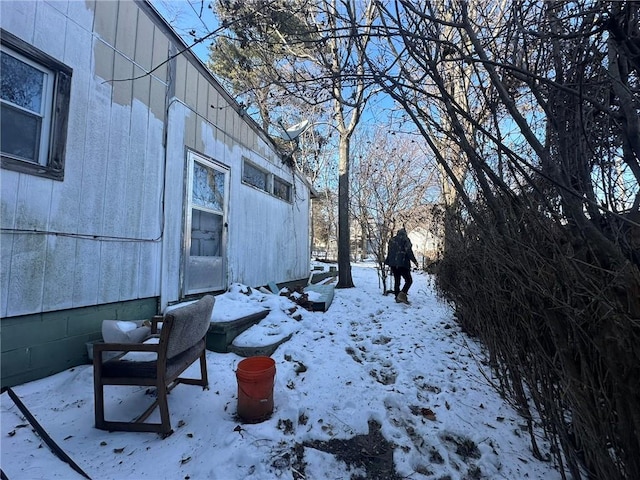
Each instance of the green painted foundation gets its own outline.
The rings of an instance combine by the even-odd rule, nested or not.
[[[89,362],[86,343],[102,339],[101,331],[102,321],[106,319],[125,320],[149,319],[158,312],[158,297],[148,298],[52,312],[6,318],[0,320],[1,343],[0,376],[2,389],[46,377],[75,366]]]

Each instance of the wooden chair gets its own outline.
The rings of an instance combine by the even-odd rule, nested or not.
[[[208,389],[205,347],[207,333],[215,300],[213,296],[207,295],[196,302],[167,312],[164,317],[160,316],[153,317],[152,334],[157,332],[157,322],[162,322],[158,343],[140,343],[132,344],[110,343],[96,343],[93,349],[95,416],[95,428],[112,431],[158,432],[164,437],[172,434],[168,405],[167,395],[179,383],[201,386]],[[104,385],[152,386],[156,388],[157,398],[149,408],[130,422],[105,420],[104,403]],[[179,377],[182,372],[200,358],[200,379]],[[131,352],[153,352],[155,360],[138,361],[126,357],[132,357]],[[145,421],[157,407],[159,407],[161,423],[149,423]],[[103,352],[123,352],[116,357],[103,361]]]

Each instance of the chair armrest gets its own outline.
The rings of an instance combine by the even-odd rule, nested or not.
[[[163,319],[163,315],[156,315],[152,318],[151,323],[151,334],[157,334],[158,332],[158,328],[157,330],[158,323],[162,323]]]
[[[132,351],[155,352],[159,351],[159,344],[153,343],[154,344],[140,343],[98,343],[93,346],[94,351]]]
[[[160,345],[156,343],[147,344],[145,343],[97,343],[93,345],[93,359],[94,363],[102,363],[102,352],[117,352],[119,353],[118,357],[121,357],[130,352],[153,352],[158,353]]]

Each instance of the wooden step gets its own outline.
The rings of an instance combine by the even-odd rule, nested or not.
[[[312,293],[316,294],[312,300],[311,295],[309,300],[312,305],[312,311],[320,311],[325,312],[331,304],[334,296],[335,285],[329,284],[313,284],[305,287],[304,291],[308,293]]]
[[[209,350],[220,353],[226,353],[230,352],[229,348],[235,338],[249,328],[258,323],[270,313],[270,309],[263,309],[265,310],[244,316],[240,318],[222,322],[212,322],[208,330],[206,348]]]
[[[237,346],[232,343],[229,347],[229,351],[243,357],[262,356],[271,356],[280,345],[286,342],[292,338],[293,333],[290,334],[283,338],[272,344],[259,346]]]

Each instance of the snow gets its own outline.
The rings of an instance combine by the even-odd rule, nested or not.
[[[165,439],[153,433],[106,432],[94,428],[92,365],[81,365],[56,375],[12,388],[57,444],[93,479],[185,479],[238,480],[299,479],[316,480],[365,478],[366,472],[362,466],[349,466],[336,456],[312,447],[311,443],[368,434],[370,421],[379,422],[382,436],[393,445],[393,461],[399,476],[412,479],[561,479],[553,464],[533,458],[525,422],[489,385],[491,378],[481,347],[454,324],[451,309],[435,297],[427,274],[415,274],[409,306],[396,303],[392,296],[382,296],[374,265],[354,264],[352,274],[356,288],[337,290],[328,312],[291,311],[296,304],[284,297],[268,294],[237,285],[215,301],[225,307],[227,320],[265,306],[272,311],[263,321],[237,338],[240,344],[259,346],[294,333],[272,356],[276,363],[273,416],[260,424],[245,424],[236,417],[237,392],[236,367],[242,356],[206,352],[210,390],[179,384],[168,397],[174,434]],[[9,479],[79,479],[83,478],[50,452],[6,393],[1,394],[1,468]],[[106,387],[107,419],[131,419],[151,402],[145,387]],[[300,451],[304,453],[302,464],[293,462]],[[186,373],[198,374],[197,361]],[[538,437],[539,447],[548,452],[546,442]],[[158,420],[157,410],[150,419]]]

